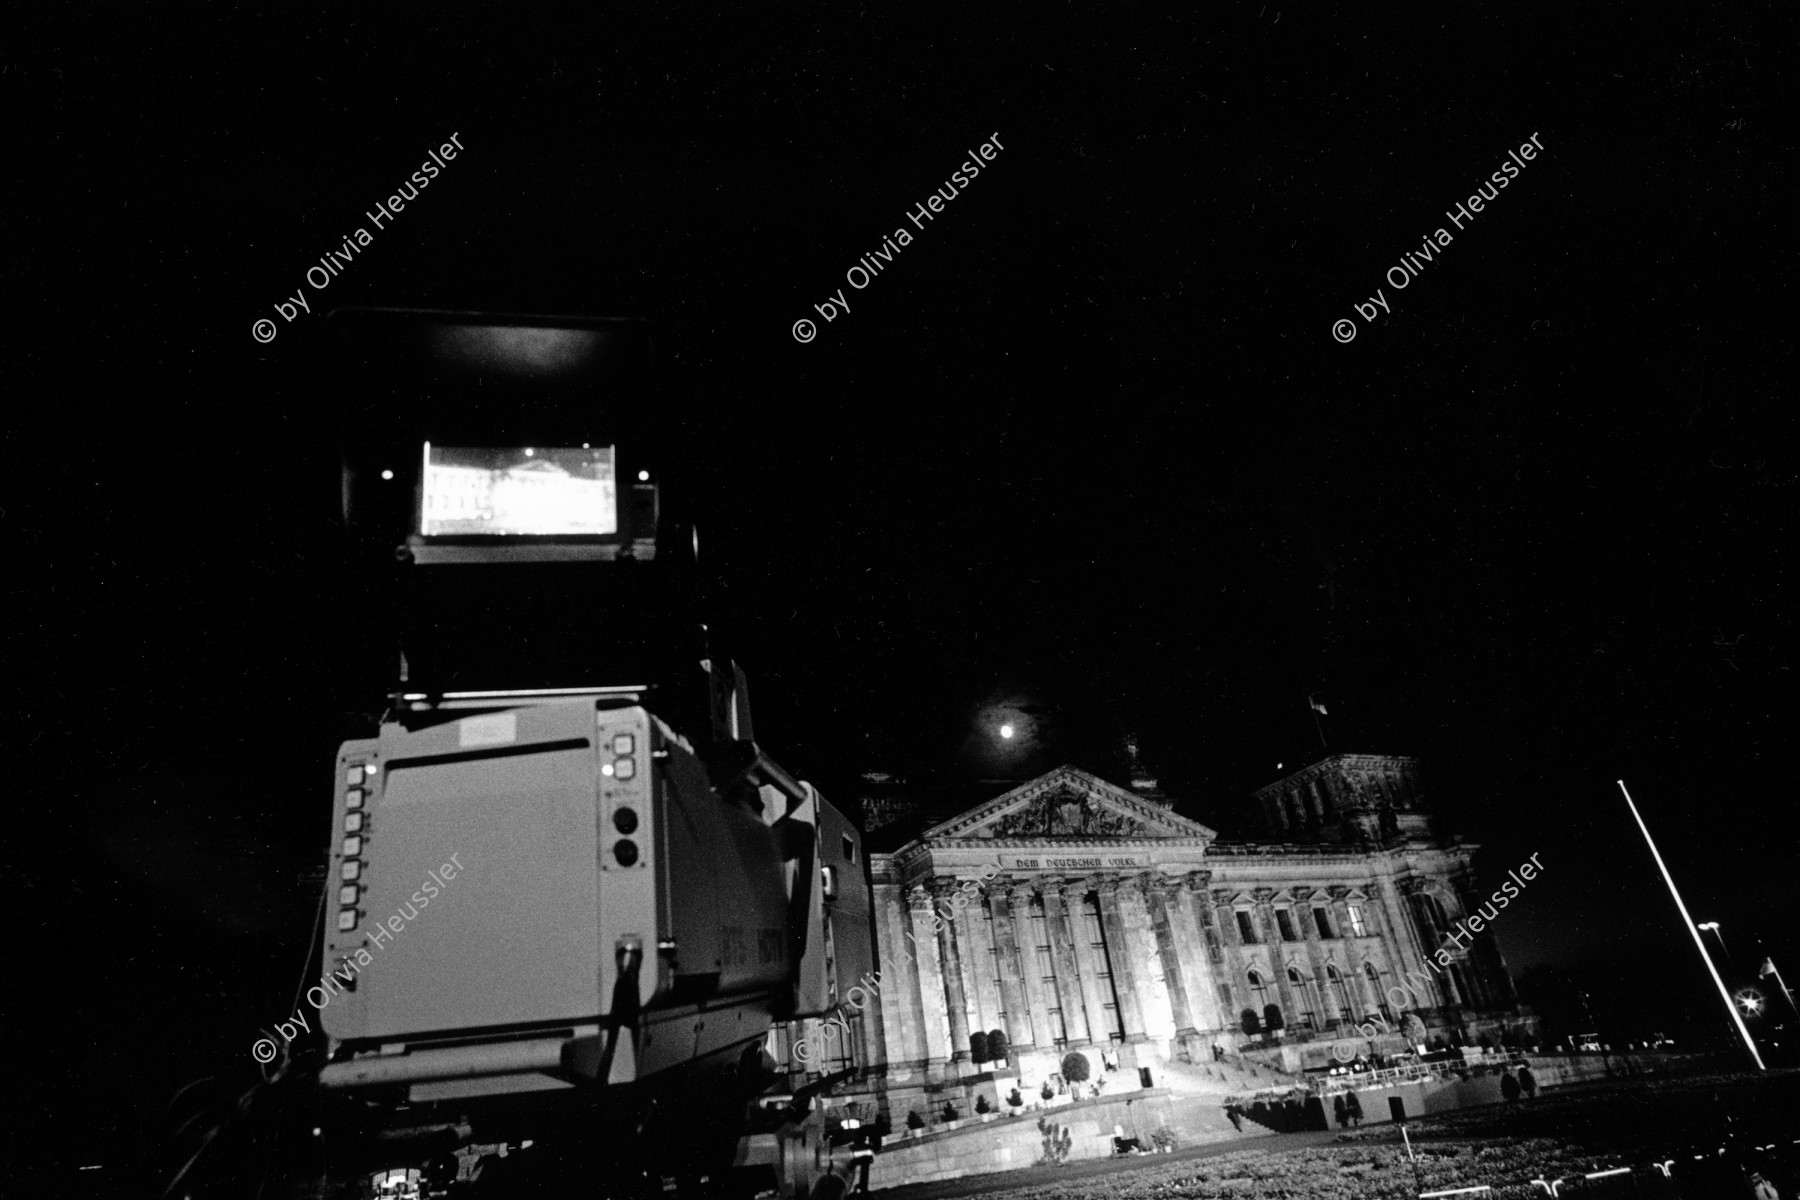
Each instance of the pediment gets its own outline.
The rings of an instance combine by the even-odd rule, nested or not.
[[[1072,766],[1063,766],[924,832],[923,840],[976,838],[1092,840],[1098,838],[1135,839],[1215,839],[1213,830]]]

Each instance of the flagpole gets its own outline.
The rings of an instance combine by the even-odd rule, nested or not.
[[[1788,1000],[1791,1009],[1795,1011],[1797,1016],[1800,1016],[1800,1006],[1796,1005],[1792,991],[1788,989],[1778,970],[1774,965],[1771,957],[1765,957],[1765,964],[1766,972],[1758,972],[1772,975],[1776,978],[1778,986]]]
[[[1712,961],[1660,855],[1647,827],[1643,821],[1622,780],[1618,784],[1675,901],[1684,926],[1695,944],[1719,992],[1720,996],[1759,1070],[1767,1070],[1756,1048]]]

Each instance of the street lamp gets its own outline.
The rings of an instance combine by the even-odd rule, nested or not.
[[[1729,968],[1735,975],[1735,965],[1723,940],[1719,922],[1714,921],[1697,924],[1696,929],[1713,932],[1721,947],[1721,951],[1725,954]]]
[[[1648,829],[1623,783],[1621,779],[1617,783],[1664,879],[1681,917],[1702,956],[1721,998],[1759,1071],[1765,1071],[1766,1067],[1742,1019],[1714,965],[1705,951],[1697,929],[1694,925],[1653,840]]]

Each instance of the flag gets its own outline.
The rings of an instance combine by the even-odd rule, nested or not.
[[[1766,957],[1759,972],[1759,977],[1766,977],[1777,974],[1772,962],[1772,957]]]

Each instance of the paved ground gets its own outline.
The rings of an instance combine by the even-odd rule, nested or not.
[[[884,1189],[876,1193],[884,1200],[945,1200],[997,1190],[1124,1173],[1153,1166],[1163,1166],[1246,1150],[1283,1151],[1335,1143],[1336,1130],[1245,1137],[1178,1150],[1172,1153],[1082,1160],[1060,1167],[1034,1167],[1006,1172],[968,1176],[964,1178]]]

